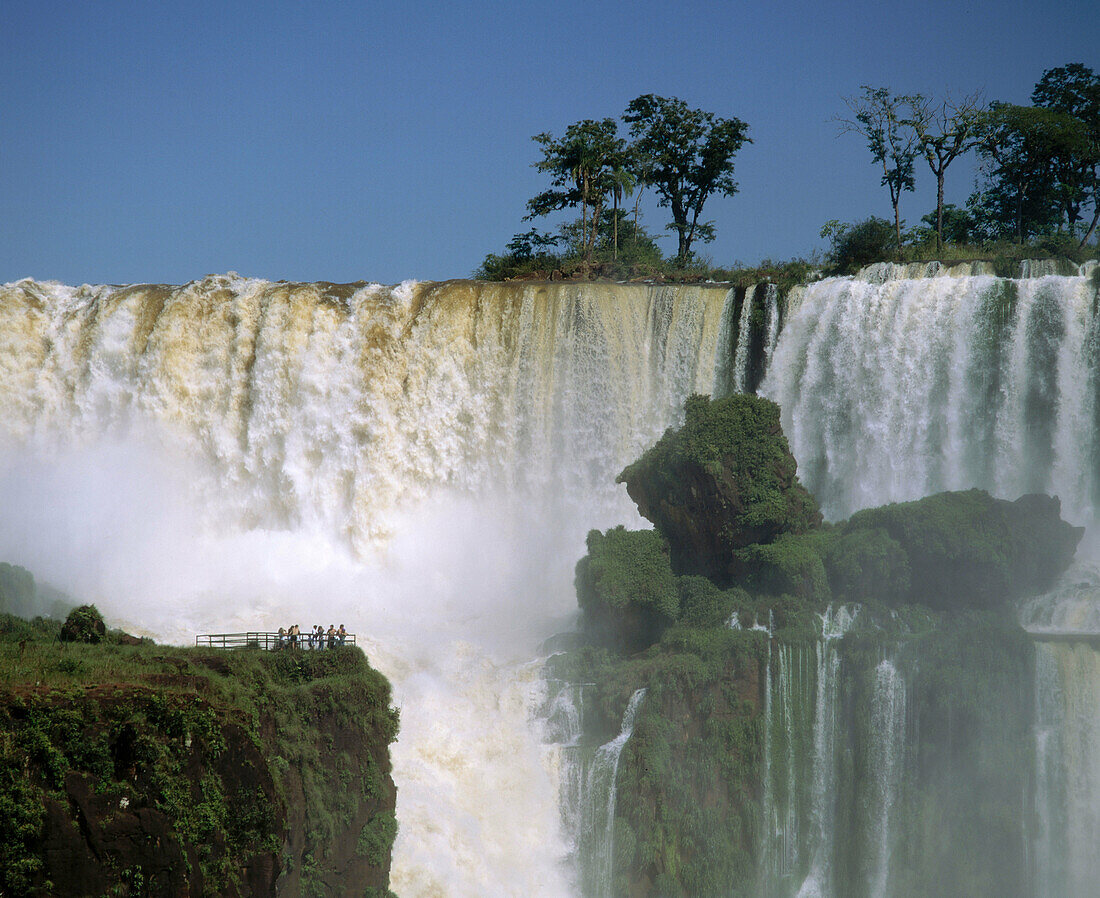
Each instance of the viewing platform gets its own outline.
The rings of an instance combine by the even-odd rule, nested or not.
[[[296,644],[286,635],[280,637],[279,632],[257,631],[249,631],[241,633],[213,634],[201,634],[196,636],[196,646],[230,650],[240,649],[287,650],[320,650],[329,648],[327,635],[322,646],[316,640],[311,644],[308,634],[299,634]],[[348,633],[341,639],[338,635],[334,641],[334,647],[357,644],[355,634]]]
[[[1087,643],[1096,646],[1100,646],[1100,632],[1094,631],[1079,631],[1036,628],[1025,630],[1034,641],[1043,642],[1054,642]]]

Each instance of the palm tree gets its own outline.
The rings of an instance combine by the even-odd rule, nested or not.
[[[636,184],[635,176],[628,166],[630,161],[623,155],[619,155],[611,164],[610,178],[613,203],[613,259],[617,261],[618,243],[618,215],[619,203],[624,197],[629,197],[634,191]],[[635,237],[637,232],[637,224],[635,224]]]

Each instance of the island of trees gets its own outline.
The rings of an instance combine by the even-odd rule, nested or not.
[[[827,221],[820,234],[830,242],[825,256],[764,263],[751,269],[715,266],[698,248],[715,238],[716,224],[704,216],[709,198],[735,195],[734,164],[739,149],[751,140],[746,122],[694,108],[682,99],[646,94],[630,101],[620,118],[586,119],[569,125],[560,137],[547,132],[533,136],[542,156],[532,164],[549,178],[549,187],[527,202],[527,222],[567,209],[580,212],[552,233],[533,227],[512,237],[502,254],[488,254],[474,277],[491,280],[580,277],[706,279],[742,282],[803,280],[811,270],[847,274],[870,262],[1064,257],[1079,262],[1095,256],[1100,215],[1100,75],[1079,62],[1046,70],[1035,84],[1029,106],[984,100],[979,91],[961,97],[895,93],[887,87],[866,85],[845,100],[846,111],[833,119],[840,132],[862,138],[889,198],[890,218],[873,215],[855,222]],[[980,173],[972,192],[962,207],[944,201],[944,187],[953,163],[967,154],[976,154]],[[671,216],[665,227],[677,236],[676,252],[666,256],[640,219],[640,201],[648,189]],[[926,169],[937,180],[937,206],[908,228],[901,212],[905,194],[914,191],[918,171]]]

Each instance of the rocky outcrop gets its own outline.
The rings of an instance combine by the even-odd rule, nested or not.
[[[237,653],[108,645],[68,645],[22,640],[20,659],[53,683],[8,683],[0,700],[0,777],[8,804],[8,819],[0,823],[0,849],[6,862],[0,873],[0,894],[88,896],[115,895],[217,896],[388,895],[390,850],[397,828],[388,747],[396,734],[397,716],[390,706],[389,684],[351,647],[315,653],[243,651]],[[0,639],[0,653],[13,651],[13,643]],[[93,670],[111,672],[107,677],[85,675]]]
[[[653,522],[669,542],[673,569],[679,574],[700,574],[724,586],[733,581],[737,571],[736,552],[751,544],[768,544],[784,533],[801,533],[819,525],[822,519],[815,500],[796,478],[796,464],[781,429],[778,405],[759,397],[739,394],[716,400],[694,395],[686,402],[684,427],[669,431],[637,461],[618,475],[643,516]]]
[[[1015,600],[1049,589],[1070,563],[1084,531],[1061,520],[1059,499],[1032,494],[1009,503],[978,490],[945,493],[856,513],[848,522],[823,526],[815,502],[799,484],[774,404],[749,395],[712,402],[699,396],[688,401],[684,428],[669,432],[618,478],[657,530],[592,532],[576,578],[585,645],[550,661],[552,678],[583,687],[583,735],[579,744],[598,754],[619,732],[625,708],[645,689],[619,760],[612,841],[598,844],[612,862],[590,863],[604,892],[618,896],[779,895],[813,887],[823,857],[836,895],[862,894],[889,838],[891,894],[993,894],[1025,898],[1029,878],[1018,848],[1026,839],[1019,801],[1029,790],[1035,685],[1033,645],[1014,617]],[[887,774],[896,805],[884,831],[881,786]],[[968,839],[975,851],[959,853],[955,847]],[[833,814],[825,834],[821,809]]]
[[[1049,590],[1071,562],[1085,529],[1062,521],[1059,498],[1043,495],[1026,495],[1012,502],[991,497],[987,492],[975,490],[941,493],[912,502],[898,503],[859,512],[841,527],[842,535],[829,555],[832,580],[850,588],[839,590],[847,601],[877,600],[889,604],[913,602],[944,610],[1003,607],[1024,596]],[[849,570],[871,578],[867,594],[850,581]]]

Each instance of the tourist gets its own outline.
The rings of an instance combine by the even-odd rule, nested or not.
[[[344,646],[347,634],[344,624],[341,624],[337,632],[338,640],[339,645]]]
[[[326,633],[328,646],[330,648],[334,648],[336,643],[336,638],[337,632],[335,626],[331,623]]]
[[[281,626],[278,631],[278,647],[282,648],[286,645],[287,637],[286,630]]]

